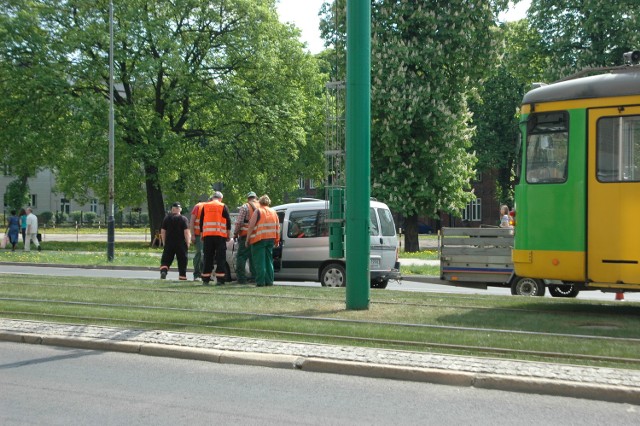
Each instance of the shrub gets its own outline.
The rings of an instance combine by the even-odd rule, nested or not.
[[[85,212],[83,216],[83,218],[84,222],[90,225],[92,225],[96,222],[97,216],[97,214],[93,212]]]
[[[148,213],[141,213],[140,216],[140,224],[143,225],[148,225],[149,221],[149,217]]]
[[[54,214],[50,211],[45,211],[39,214],[39,223],[42,225],[51,225]]]
[[[78,223],[80,225],[83,217],[83,212],[81,211],[72,211],[70,215],[72,221]]]
[[[66,213],[60,212],[56,212],[55,215],[55,220],[56,224],[62,224],[68,221],[68,216]]]

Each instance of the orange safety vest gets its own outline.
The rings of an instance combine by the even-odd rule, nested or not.
[[[272,209],[268,207],[261,207],[258,209],[260,216],[249,239],[251,244],[256,243],[264,239],[272,239],[276,240],[276,245],[278,241],[280,229],[277,213]]]
[[[202,230],[202,237],[215,236],[227,237],[228,235],[226,224],[226,218],[223,217],[224,204],[217,200],[214,200],[203,204],[202,208],[203,214],[203,220],[201,224]]]
[[[200,227],[200,218],[202,206],[207,202],[198,202],[195,207],[194,224],[194,235],[196,236],[200,235],[201,230]]]
[[[249,227],[249,222],[253,214],[258,207],[256,200],[251,202],[247,202],[246,205],[248,209],[248,213],[244,220],[242,224],[238,235],[241,237],[243,237],[247,236]]]

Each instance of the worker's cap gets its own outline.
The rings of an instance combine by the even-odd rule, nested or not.
[[[214,200],[215,199],[218,198],[216,199],[221,199],[223,198],[223,194],[219,191],[215,191],[213,195]]]
[[[172,207],[174,207],[181,208],[181,204],[178,202],[174,202],[172,205]]]
[[[257,194],[255,192],[251,191],[248,193],[247,194],[247,198],[253,198],[251,197],[256,198],[257,196]]]

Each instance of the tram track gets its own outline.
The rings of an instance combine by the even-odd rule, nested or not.
[[[559,310],[504,307],[489,307],[473,305],[435,303],[420,303],[401,301],[371,300],[371,305],[402,305],[414,307],[464,309],[472,309],[488,311],[562,315],[573,315],[577,313],[584,313],[585,306],[566,303],[562,306],[566,308],[575,308]],[[72,284],[55,284],[23,282],[16,284],[31,286],[59,288],[72,288],[98,290],[109,290],[130,291],[154,293],[172,293],[188,295],[195,294],[201,294],[212,295],[211,290],[190,290],[162,288],[136,287],[76,285]],[[226,290],[220,290],[215,293],[216,297],[220,296],[263,299],[279,299],[326,302],[344,302],[344,298],[318,298],[283,295],[276,295],[234,292]],[[610,306],[614,308],[609,312],[589,312],[589,316],[616,317],[620,315],[620,306]],[[469,300],[484,300],[481,298],[476,298],[467,296],[442,294],[438,295],[438,299]],[[624,314],[628,316],[631,315],[640,316],[640,309],[634,310],[626,310]],[[607,308],[610,305],[598,305]],[[587,307],[593,310],[593,306]],[[556,301],[556,305],[561,302]]]
[[[640,338],[630,338],[577,334],[541,332],[477,327],[469,327],[384,321],[375,321],[314,316],[236,311],[183,308],[161,306],[84,302],[49,299],[20,298],[0,297],[0,301],[39,304],[51,304],[75,306],[126,309],[133,309],[145,311],[169,311],[186,313],[220,315],[256,318],[271,318],[299,320],[377,326],[402,327],[421,329],[433,329],[451,331],[458,331],[532,336],[555,337],[615,342],[640,343]]]

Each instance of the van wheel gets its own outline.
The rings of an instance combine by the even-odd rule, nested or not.
[[[381,280],[372,280],[371,283],[371,288],[384,289],[387,287],[388,283],[389,280],[383,279]]]
[[[573,283],[568,285],[549,285],[549,289],[550,293],[553,297],[558,297],[575,298],[579,293],[579,291]]]
[[[539,279],[524,277],[515,276],[512,282],[511,289],[511,295],[532,296],[544,296],[545,292],[545,286],[543,281]]]
[[[346,284],[346,275],[345,268],[341,264],[335,263],[331,263],[324,267],[321,273],[320,280],[322,286],[333,287],[344,287]]]

